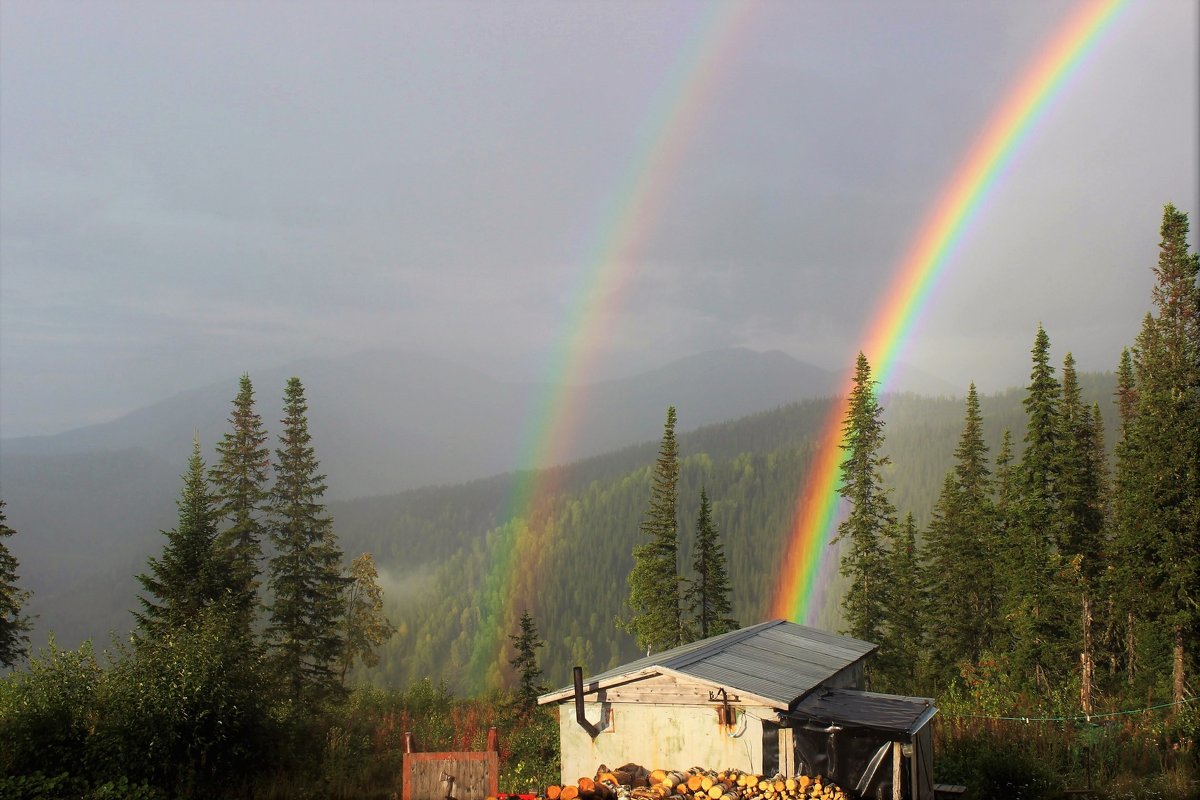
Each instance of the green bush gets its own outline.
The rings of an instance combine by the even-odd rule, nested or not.
[[[14,673],[0,681],[0,740],[5,744],[0,750],[0,775],[29,776],[39,773],[56,777],[46,780],[56,780],[64,774],[79,774],[85,761],[88,739],[97,719],[97,696],[103,675],[90,642],[86,642],[76,651],[58,649],[52,636],[49,643],[29,664],[28,671]]]
[[[131,650],[126,650],[105,677],[99,696],[99,719],[88,750],[93,773],[99,780],[138,779],[179,795],[207,794],[244,775],[260,755],[267,730],[268,698],[257,649],[237,634],[236,624],[216,610],[202,615],[194,624],[151,639],[139,640]]]
[[[540,793],[548,785],[558,783],[560,776],[560,761],[558,719],[554,712],[546,709],[537,709],[527,716],[516,720],[502,742],[502,746],[508,757],[501,762],[500,785],[501,791],[517,793]]]
[[[1018,744],[987,736],[976,736],[954,740],[939,753],[935,771],[937,782],[966,785],[972,800],[1039,800],[1058,796],[1060,788],[1043,761]]]

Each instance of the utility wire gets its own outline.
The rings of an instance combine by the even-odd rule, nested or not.
[[[960,718],[1030,722],[1059,722],[1084,720],[1089,722],[1098,719],[1138,714],[1188,703],[1195,701],[1197,697],[1191,697],[1181,700],[1137,709],[1059,717],[1003,716],[996,716],[965,714],[944,714],[949,718]]]

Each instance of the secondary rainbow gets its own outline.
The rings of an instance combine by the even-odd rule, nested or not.
[[[631,277],[636,274],[641,247],[658,222],[689,143],[718,92],[729,61],[752,18],[756,4],[713,1],[701,8],[692,20],[679,27],[683,35],[678,43],[664,43],[663,50],[674,54],[633,139],[631,155],[611,190],[602,200],[580,246],[583,266],[567,299],[560,337],[550,358],[542,382],[546,389],[528,413],[516,462],[518,470],[495,537],[469,672],[476,686],[490,682],[505,630],[510,632],[526,605],[536,614],[529,578],[532,560],[543,551],[550,532],[539,517],[546,500],[556,494],[562,472],[544,467],[566,461],[586,404],[577,387],[588,382]]]
[[[986,199],[1049,106],[1119,14],[1127,0],[1107,0],[1077,5],[992,116],[948,183],[897,268],[894,277],[862,340],[861,351],[867,356],[880,389],[889,387],[897,356],[904,349],[957,248]],[[822,431],[818,448],[798,496],[791,533],[777,580],[771,615],[811,624],[824,604],[817,595],[818,577],[826,565],[828,546],[836,526],[839,495],[842,431],[848,400],[844,396],[834,403]]]

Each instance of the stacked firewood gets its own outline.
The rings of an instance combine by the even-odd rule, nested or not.
[[[769,777],[747,773],[732,769],[717,772],[694,766],[685,772],[656,769],[652,771],[635,764],[627,764],[612,771],[602,764],[594,778],[581,777],[576,784],[547,786],[544,797],[550,800],[752,800],[850,800],[841,788],[818,775],[785,777],[780,774]]]

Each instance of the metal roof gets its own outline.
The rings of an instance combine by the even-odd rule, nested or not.
[[[733,691],[753,695],[780,707],[787,707],[798,698],[874,651],[878,645],[782,620],[773,620],[657,653],[585,679],[585,693],[663,672],[683,675]],[[564,700],[574,695],[573,686],[540,696],[541,704]]]
[[[836,724],[846,727],[860,727],[912,736],[939,711],[931,698],[909,697],[842,689],[820,688],[802,699],[787,716],[827,724]]]

